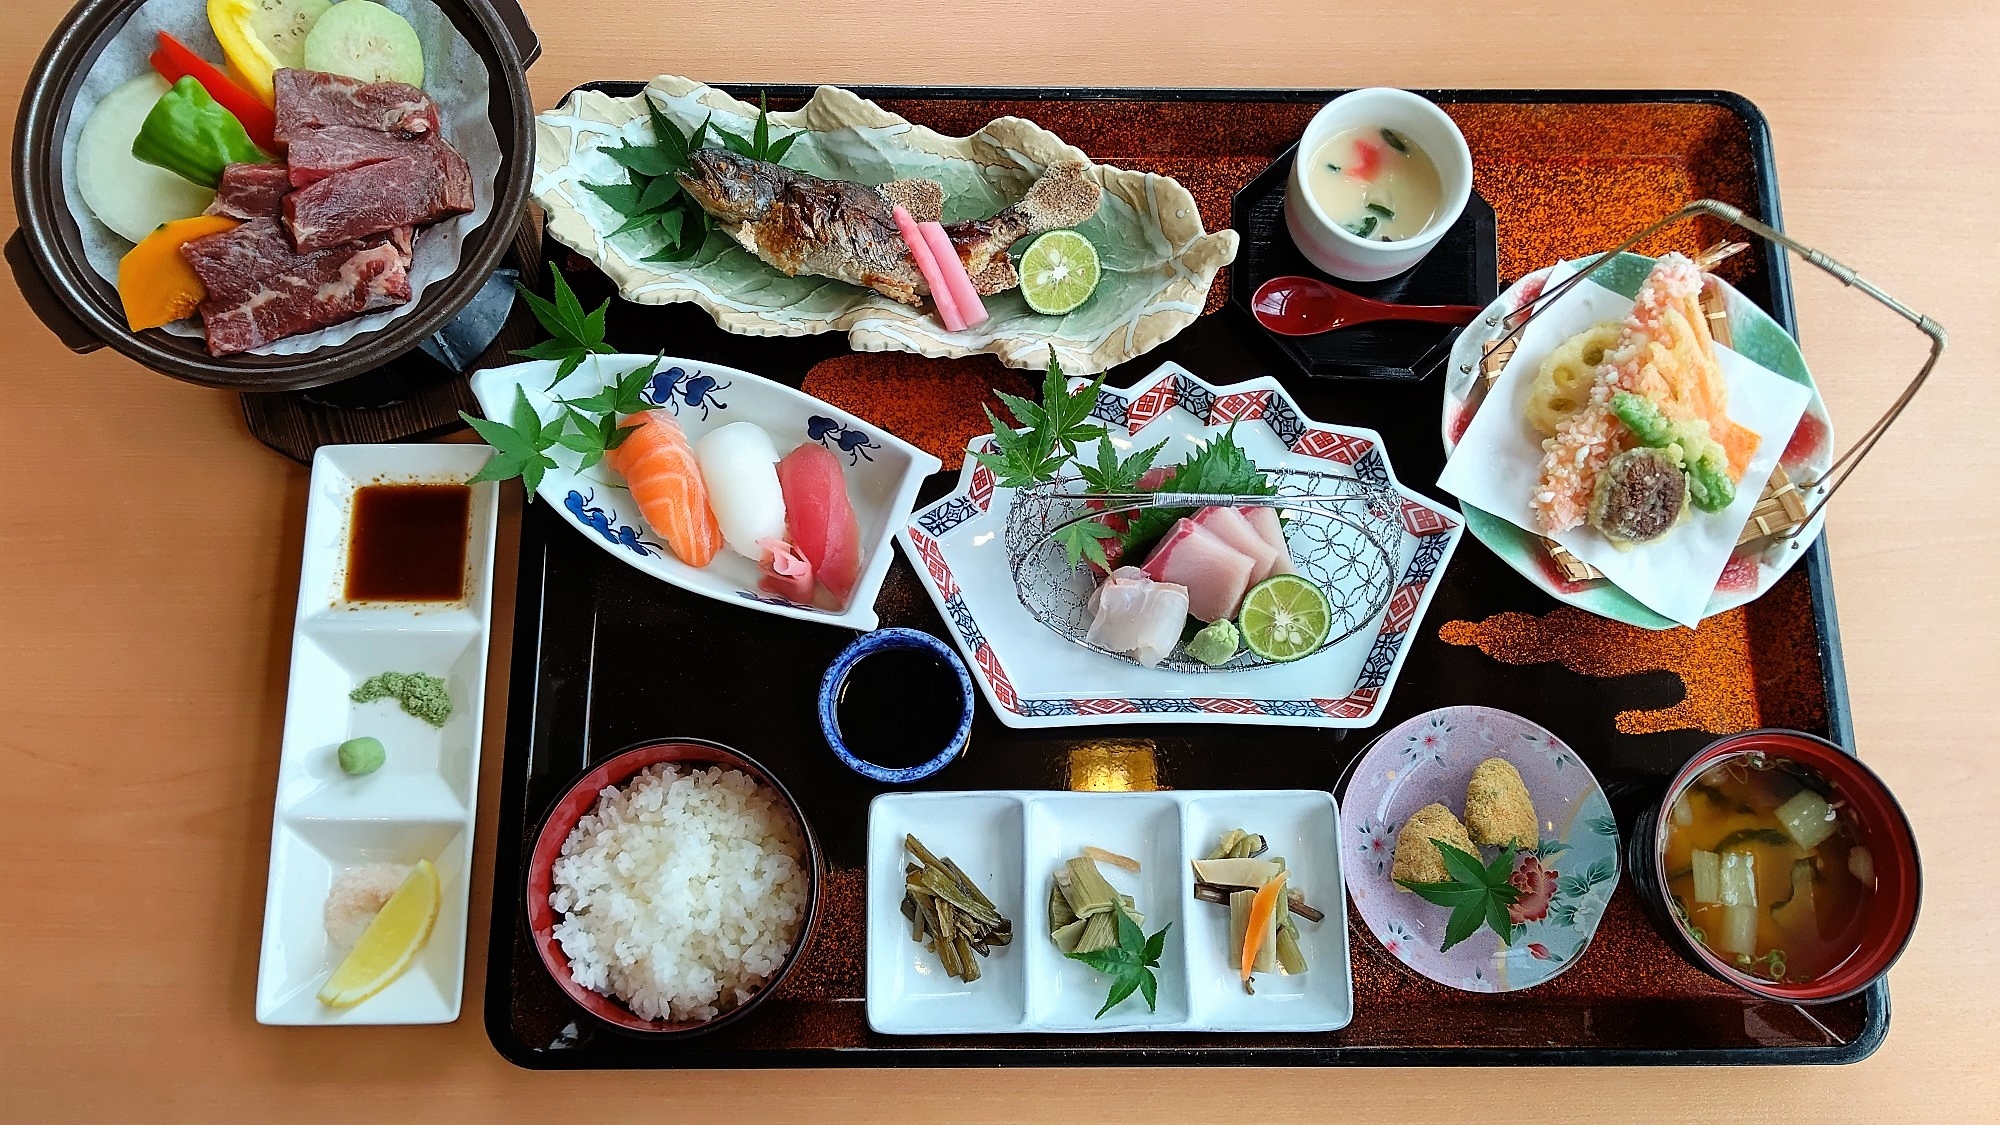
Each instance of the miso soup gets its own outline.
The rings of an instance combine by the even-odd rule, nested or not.
[[[1877,888],[1872,857],[1850,810],[1837,791],[1816,774],[1786,759],[1753,754],[1724,760],[1700,775],[1669,810],[1664,864],[1675,909],[1689,935],[1737,969],[1772,981],[1808,983],[1837,967],[1859,948],[1863,917]]]
[[[1303,176],[1307,190],[1330,218],[1357,237],[1391,242],[1422,234],[1437,215],[1443,201],[1441,179],[1434,161],[1416,142],[1394,130],[1365,126],[1347,129],[1329,138],[1313,153]]]

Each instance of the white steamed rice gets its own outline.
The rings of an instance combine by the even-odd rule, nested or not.
[[[580,985],[622,1000],[642,1019],[708,1020],[748,1000],[780,968],[796,939],[809,896],[800,828],[776,797],[742,772],[717,768],[684,773],[664,762],[641,771],[622,788],[607,787],[569,835],[553,868],[552,906],[561,916],[553,930]]]

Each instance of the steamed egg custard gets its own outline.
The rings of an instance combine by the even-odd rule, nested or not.
[[[1441,178],[1432,159],[1412,139],[1391,129],[1362,126],[1341,131],[1328,139],[1315,152],[1306,169],[1305,182],[1311,196],[1334,222],[1359,238],[1394,242],[1421,234],[1437,215],[1442,201]]]

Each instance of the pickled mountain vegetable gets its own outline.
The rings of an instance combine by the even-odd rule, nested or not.
[[[1811,982],[1846,960],[1860,944],[1862,923],[1876,892],[1872,858],[1859,828],[1840,793],[1817,775],[1787,760],[1748,755],[1724,760],[1694,780],[1668,820],[1664,863],[1675,911],[1686,933],[1738,969],[1767,979],[1799,983]]]
[[[1012,943],[1012,921],[1002,916],[994,903],[949,857],[936,857],[913,835],[905,835],[905,849],[916,861],[905,866],[906,892],[900,910],[911,925],[911,938],[935,954],[948,975],[969,984],[981,978],[976,958],[989,957],[992,948]]]
[[[1289,874],[1284,857],[1265,857],[1269,844],[1264,836],[1237,827],[1224,832],[1207,858],[1191,861],[1195,879],[1194,897],[1200,901],[1226,906],[1230,913],[1228,964],[1239,972],[1245,991],[1254,995],[1253,973],[1303,974],[1309,967],[1300,945],[1296,916],[1318,924],[1325,915],[1307,903],[1302,892],[1287,884]]]
[[[1169,925],[1147,937],[1143,931],[1144,918],[1131,897],[1116,890],[1096,865],[1101,860],[1135,873],[1141,868],[1137,861],[1090,846],[1058,868],[1052,876],[1049,904],[1050,939],[1065,956],[1082,962],[1112,979],[1106,999],[1094,1018],[1099,1018],[1138,991],[1150,1010],[1156,1010],[1158,982],[1153,970],[1158,967]]]

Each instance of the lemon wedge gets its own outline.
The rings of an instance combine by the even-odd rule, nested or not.
[[[318,999],[330,1007],[347,1009],[375,995],[405,972],[430,938],[438,913],[441,894],[437,871],[429,860],[420,860],[393,894],[319,992]]]

